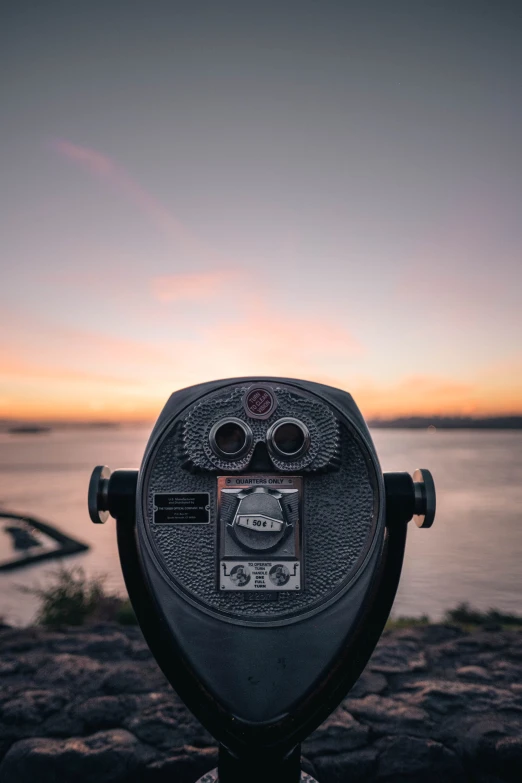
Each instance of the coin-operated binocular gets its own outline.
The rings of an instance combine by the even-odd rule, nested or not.
[[[161,669],[184,702],[220,743],[218,774],[221,783],[300,780],[300,742],[328,716],[359,677],[380,636],[390,612],[400,576],[408,521],[413,517],[419,527],[430,527],[435,514],[435,490],[429,471],[383,474],[367,427],[351,395],[334,388],[298,380],[245,378],[212,382],[177,391],[170,397],[153,430],[139,472],[95,468],[89,489],[89,511],[93,522],[105,522],[110,513],[117,521],[119,554],[128,592],[146,640]]]

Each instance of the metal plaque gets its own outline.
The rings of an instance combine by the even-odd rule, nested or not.
[[[208,524],[210,520],[210,498],[209,493],[193,493],[174,492],[170,493],[154,493],[153,520],[155,524]]]

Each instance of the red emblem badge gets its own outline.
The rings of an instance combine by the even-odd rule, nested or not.
[[[275,401],[274,397],[266,388],[259,387],[248,390],[245,402],[246,412],[253,417],[258,417],[267,418],[275,407]]]

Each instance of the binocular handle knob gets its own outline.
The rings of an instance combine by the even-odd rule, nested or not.
[[[406,472],[397,472],[383,473],[386,494],[387,524],[406,523],[413,518],[417,526],[421,528],[428,528],[432,526],[434,520],[436,507],[436,496],[433,478],[429,470],[425,469],[417,469],[412,476]]]
[[[138,470],[117,470],[113,472],[106,466],[97,466],[93,471],[89,485],[88,496],[88,506],[90,519],[96,524],[104,524],[110,515],[116,519],[128,519],[133,517],[135,511]]]
[[[420,528],[430,528],[434,520],[436,508],[436,495],[434,481],[431,472],[426,469],[417,469],[413,474],[413,482],[415,498],[414,503],[414,513],[413,518],[416,525]]]
[[[109,516],[109,482],[111,475],[111,470],[106,466],[98,466],[94,468],[90,481],[88,492],[88,503],[89,515],[92,522],[96,524],[102,524],[106,522]]]

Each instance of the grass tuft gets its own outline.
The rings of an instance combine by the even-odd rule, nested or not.
[[[482,626],[522,627],[522,616],[514,614],[501,612],[493,607],[486,612],[482,612],[473,608],[466,602],[459,604],[455,609],[447,610],[444,617],[444,621],[449,624],[477,627],[475,626]]]
[[[468,603],[463,602],[456,607],[445,612],[442,622],[447,625],[457,626],[467,630],[472,630],[481,627],[485,628],[492,627],[506,629],[513,629],[522,628],[522,616],[509,613],[505,613],[493,608],[485,612],[475,609]],[[420,616],[401,616],[389,618],[385,628],[387,631],[429,625],[433,622],[426,613]]]
[[[401,616],[394,618],[390,617],[387,622],[384,630],[397,630],[414,627],[430,625],[431,621],[430,617],[426,614],[417,617],[413,616]]]
[[[121,604],[116,615],[116,621],[123,625],[137,625],[137,619],[130,601],[129,599],[122,599]]]
[[[39,606],[35,620],[38,624],[46,626],[80,625],[98,622],[117,622],[124,625],[137,625],[137,620],[129,599],[107,593],[105,587],[106,576],[87,577],[82,567],[66,568],[62,567],[50,573],[51,579],[45,587],[30,587],[20,586],[20,590],[33,595],[39,600]],[[467,603],[462,603],[453,609],[447,610],[443,619],[443,623],[471,630],[480,627],[501,627],[507,629],[522,628],[522,616],[503,612],[493,609],[483,612],[473,608]],[[387,631],[430,625],[432,621],[426,613],[419,616],[390,617],[385,627]]]
[[[76,626],[98,622],[115,621],[124,624],[136,624],[136,619],[129,600],[106,593],[104,585],[106,576],[87,577],[82,567],[69,568],[62,567],[51,573],[51,581],[44,587],[30,587],[20,586],[21,590],[38,598],[40,603],[35,620],[37,624],[48,626],[72,625]]]

